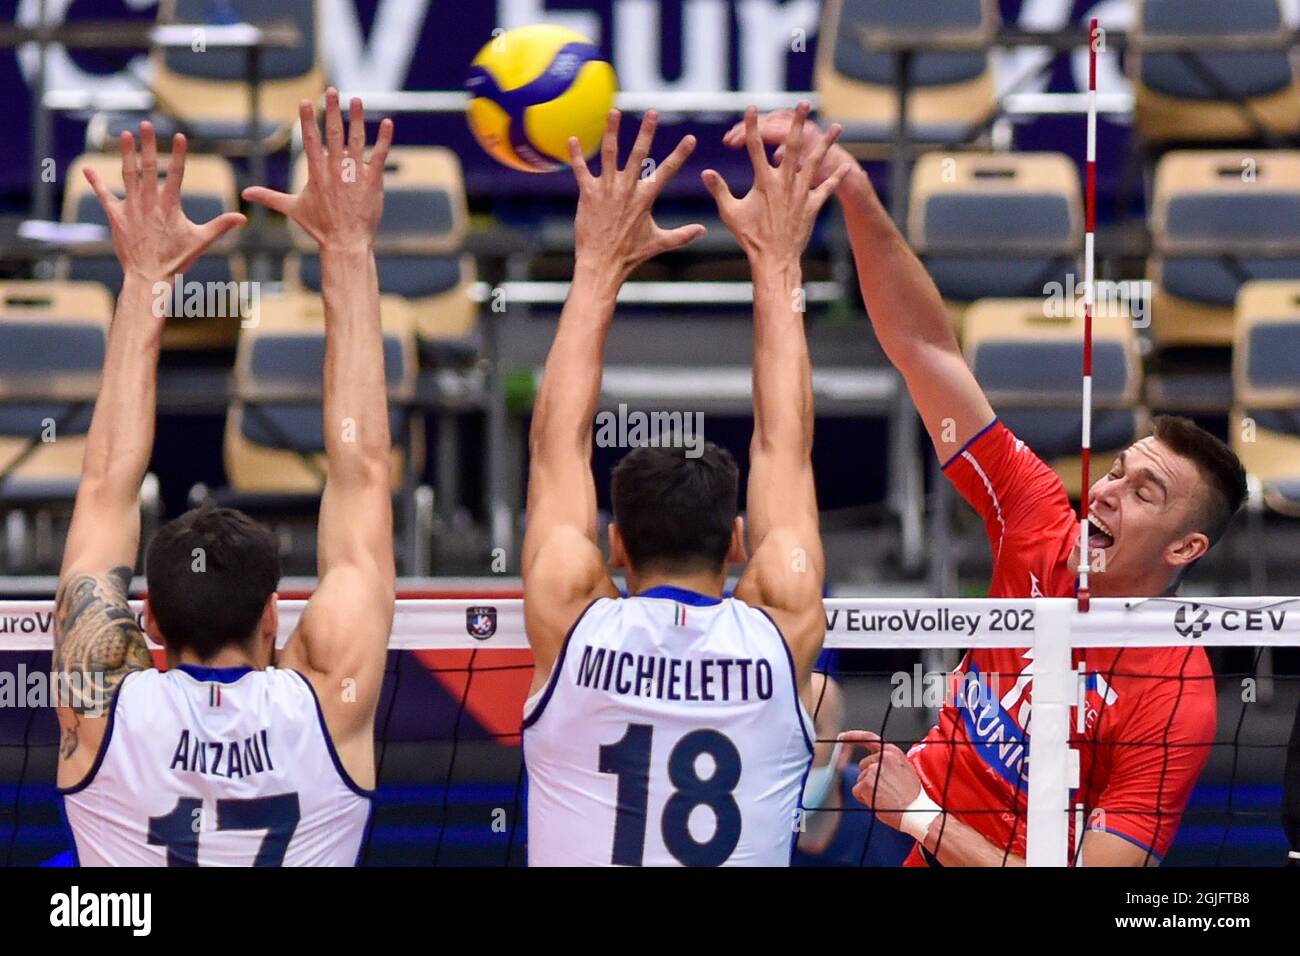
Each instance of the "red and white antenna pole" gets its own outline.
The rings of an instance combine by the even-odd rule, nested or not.
[[[1098,19],[1092,18],[1089,30],[1089,72],[1086,169],[1086,207],[1083,362],[1082,377],[1082,413],[1079,575],[1077,595],[1079,612],[1088,612],[1090,599],[1089,578],[1090,563],[1089,542],[1089,506],[1092,392],[1092,328],[1094,303],[1096,182],[1097,94],[1097,57],[1099,41]]]

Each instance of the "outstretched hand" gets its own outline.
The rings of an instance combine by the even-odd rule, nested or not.
[[[721,217],[750,258],[775,257],[782,259],[797,259],[807,244],[817,214],[852,166],[851,162],[842,162],[818,183],[813,176],[821,167],[841,130],[835,123],[825,135],[806,120],[811,106],[802,101],[786,125],[779,165],[772,166],[764,150],[764,140],[759,131],[757,109],[751,106],[746,111],[743,127],[743,141],[749,153],[754,171],[754,185],[741,200],[734,196],[719,173],[707,168],[702,174],[702,179],[717,203]],[[772,125],[771,136],[776,136],[777,125]]]
[[[600,176],[593,175],[586,164],[577,138],[569,138],[570,161],[580,190],[575,225],[575,267],[589,266],[615,277],[621,284],[637,266],[658,254],[678,248],[705,234],[704,225],[694,224],[665,230],[653,220],[652,206],[666,184],[674,177],[696,146],[695,136],[687,135],[656,168],[648,159],[659,116],[652,110],[646,113],[625,167],[621,171],[617,165],[617,136],[621,115],[618,110],[610,110],[602,142]]]
[[[153,125],[146,121],[140,124],[141,147],[138,153],[132,133],[123,130],[119,140],[122,162],[124,197],[119,200],[107,187],[92,167],[85,167],[84,174],[106,213],[116,254],[125,274],[142,277],[152,282],[167,281],[190,265],[224,234],[246,222],[244,216],[234,212],[224,213],[203,224],[197,224],[188,219],[181,207],[180,197],[187,151],[186,138],[178,132],[174,137],[169,165],[164,184],[159,185],[157,144]]]
[[[783,160],[786,149],[786,142],[795,120],[796,110],[776,110],[757,116],[758,135],[765,145],[775,146],[774,159],[779,163]],[[812,185],[819,186],[829,178],[845,162],[856,165],[856,161],[844,147],[836,143],[823,153],[820,164],[812,169]],[[802,153],[797,157],[801,164],[808,162],[821,134],[821,128],[806,116],[803,122]],[[745,148],[746,144],[746,122],[742,120],[733,125],[723,136],[722,141],[725,146],[735,149]]]
[[[254,185],[243,191],[243,197],[287,216],[311,236],[324,249],[370,248],[377,232],[383,209],[383,176],[394,128],[390,118],[381,122],[373,149],[366,158],[364,112],[361,100],[354,97],[351,101],[346,141],[337,88],[327,89],[325,119],[326,143],[323,147],[312,102],[303,99],[299,108],[304,150],[310,178],[301,193],[293,195]]]

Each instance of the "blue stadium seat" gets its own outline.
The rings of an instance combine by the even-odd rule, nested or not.
[[[913,174],[908,226],[911,243],[924,260],[958,325],[961,310],[972,301],[983,298],[1019,298],[1043,295],[1049,283],[1069,284],[1070,274],[1077,274],[1083,227],[1078,172],[1067,156],[1052,153],[998,154],[930,154],[920,157]]]
[[[1300,254],[1267,255],[1267,243],[1300,244],[1300,151],[1176,151],[1163,156],[1156,170],[1151,220],[1155,252],[1149,264],[1149,277],[1157,286],[1153,312],[1152,336],[1157,345],[1231,345],[1235,301],[1242,283],[1255,279],[1300,279]]]
[[[477,306],[470,295],[476,276],[473,258],[461,251],[468,229],[467,203],[461,166],[453,151],[436,147],[400,147],[391,149],[385,168],[385,207],[380,226],[376,258],[381,294],[400,296],[410,302],[422,351],[471,358],[477,357]],[[320,264],[313,240],[295,227],[293,231],[297,252],[286,264],[286,282],[304,291],[319,292],[321,279]],[[300,156],[293,167],[293,189],[300,189],[307,182],[306,156]]]
[[[231,490],[241,494],[300,494],[314,498],[322,489],[325,466],[320,397],[325,342],[322,306],[317,297],[292,295],[279,299],[262,299],[258,326],[242,329],[236,356],[235,377],[236,397],[228,417],[225,441],[225,462]],[[418,436],[408,436],[401,400],[411,395],[416,375],[416,349],[409,307],[399,297],[382,297],[385,367],[390,389],[390,428],[394,443],[393,486],[400,489],[404,475],[404,447],[420,443]],[[423,449],[415,448],[412,453],[419,457]]]
[[[112,316],[112,300],[102,285],[86,282],[8,281],[0,284],[0,514],[11,517],[3,564],[6,571],[21,573],[52,570],[58,566],[57,543],[39,529],[52,527],[54,517],[67,517],[76,494],[97,383],[105,355],[107,330]],[[29,518],[38,517],[35,536],[29,533]]]
[[[843,142],[858,155],[871,155],[870,145],[891,143],[897,123],[896,54],[880,50],[869,50],[864,44],[865,38],[913,38],[925,44],[948,39],[957,47],[952,51],[916,52],[909,75],[913,86],[908,101],[908,136],[918,144],[940,146],[968,142],[995,110],[994,87],[987,46],[999,21],[996,4],[987,0],[829,0],[824,8],[815,73],[821,116],[827,122],[837,121],[844,125]]]
[[[1235,399],[1233,437],[1235,449],[1250,476],[1257,501],[1282,514],[1300,518],[1300,324],[1300,281],[1255,281],[1242,286],[1236,304],[1234,368]]]
[[[123,129],[134,131],[142,119],[152,119],[162,136],[181,130],[203,147],[231,155],[245,155],[257,141],[270,152],[284,145],[297,118],[298,104],[302,98],[317,99],[326,86],[320,52],[320,12],[317,0],[278,0],[274,5],[251,0],[161,0],[158,21],[220,25],[241,22],[264,25],[289,21],[300,33],[300,43],[292,48],[270,47],[261,50],[259,62],[263,81],[260,90],[259,117],[255,140],[249,136],[247,53],[241,49],[156,48],[152,51],[153,89],[158,106],[152,115],[126,112],[107,112],[96,117],[87,132],[92,148],[109,149]]]
[[[235,364],[235,394],[227,418],[223,445],[227,486],[213,489],[199,485],[190,490],[191,505],[209,503],[236,508],[270,519],[315,519],[327,471],[321,402],[324,352],[323,304],[319,296],[292,293],[261,298],[256,325],[241,329]],[[408,464],[420,468],[425,459],[423,418],[407,414],[406,402],[414,396],[418,362],[413,318],[407,301],[395,296],[381,297],[385,368],[389,386],[390,428],[393,446],[390,470],[396,513],[410,505],[409,519],[398,523],[406,573],[424,573],[432,536],[432,491],[417,486]]]
[[[1001,419],[1022,440],[1057,471],[1072,498],[1080,493],[1080,422],[1083,318],[1080,308],[1074,317],[1046,318],[1043,298],[1012,300],[987,299],[974,303],[965,315],[962,332],[968,362]],[[1102,460],[1131,443],[1146,425],[1146,413],[1138,407],[1142,381],[1137,338],[1130,316],[1117,310],[1094,317],[1092,447],[1096,458]]]
[[[1134,52],[1127,58],[1136,93],[1135,115],[1138,132],[1151,142],[1262,139],[1263,135],[1294,136],[1300,129],[1300,81],[1288,49],[1252,51]],[[1193,35],[1257,37],[1264,41],[1288,32],[1278,0],[1140,0],[1137,38]]]

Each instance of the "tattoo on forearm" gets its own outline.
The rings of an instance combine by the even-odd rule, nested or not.
[[[62,729],[59,751],[61,759],[70,759],[77,749],[79,742],[79,731],[80,717],[74,716],[72,725]]]
[[[56,597],[53,667],[69,708],[76,714],[103,715],[126,674],[153,666],[145,639],[129,606],[128,597],[131,569],[122,565],[102,575],[80,574],[62,582]],[[66,729],[60,752],[66,756],[76,749],[76,741],[68,742]],[[76,724],[70,730],[75,736]]]

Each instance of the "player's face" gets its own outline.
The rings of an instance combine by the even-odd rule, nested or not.
[[[1203,552],[1205,547],[1193,548],[1197,553],[1188,556],[1187,541],[1201,491],[1196,465],[1169,449],[1152,436],[1135,443],[1115,459],[1111,469],[1090,487],[1090,567],[1106,579],[1099,590],[1114,593],[1138,593],[1130,590],[1162,576],[1166,584],[1179,567]]]

